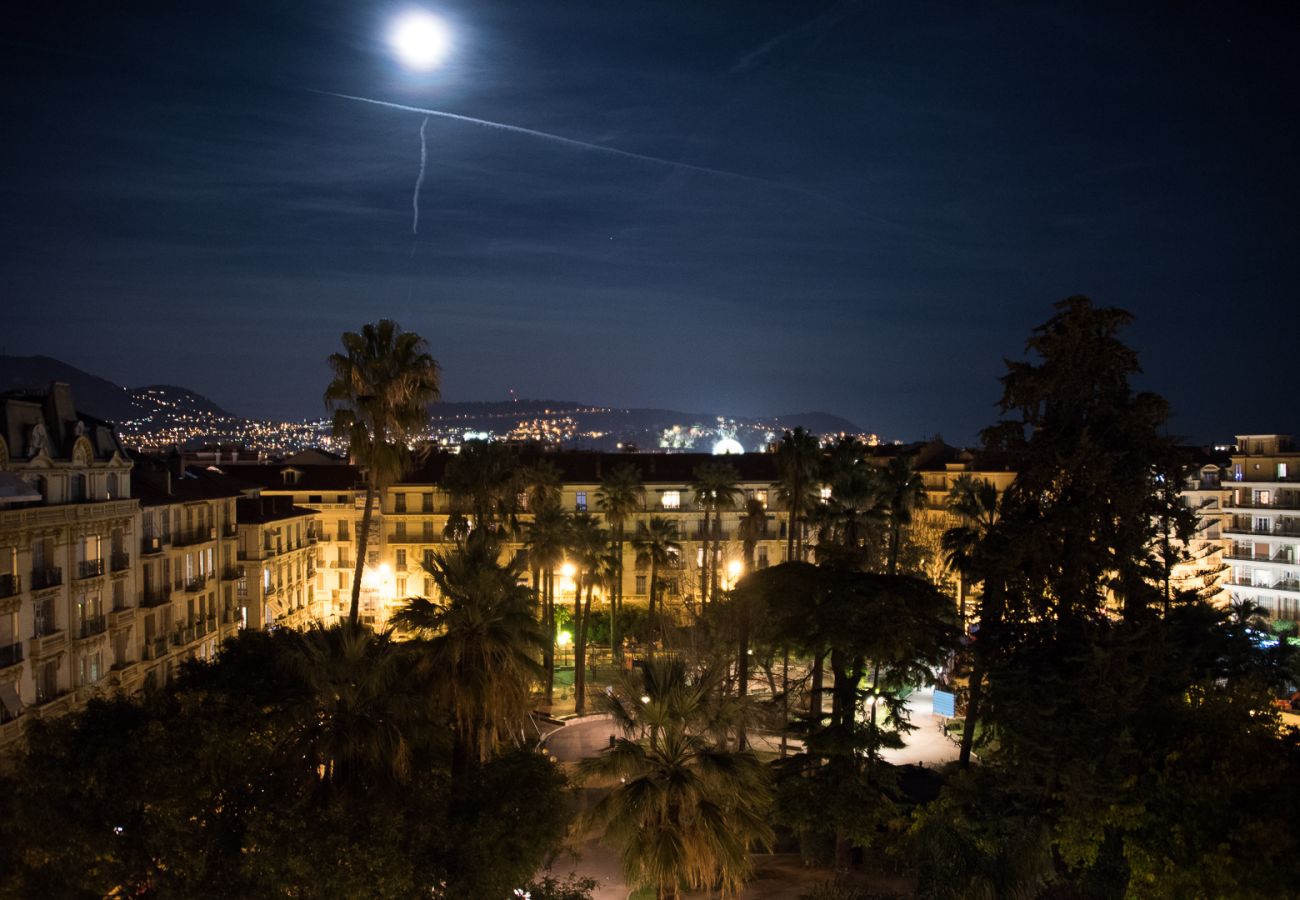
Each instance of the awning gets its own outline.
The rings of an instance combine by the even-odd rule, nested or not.
[[[0,472],[0,504],[9,503],[36,502],[42,499],[41,494],[19,476],[6,472]]]

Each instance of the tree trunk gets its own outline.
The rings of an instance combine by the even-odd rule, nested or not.
[[[554,702],[555,650],[554,587],[553,572],[548,570],[543,573],[544,585],[544,629],[546,637],[544,643],[544,662],[546,683],[544,687],[545,701],[548,709]]]
[[[747,620],[743,620],[740,629],[739,653],[737,666],[738,696],[743,699],[747,696],[749,679],[749,624]],[[742,711],[741,720],[737,727],[737,750],[742,751],[746,749],[747,743]]]
[[[820,727],[822,718],[823,702],[824,658],[825,650],[819,645],[814,648],[814,653],[811,672],[810,705],[809,710],[809,730]]]
[[[783,697],[782,701],[783,721],[780,745],[780,758],[786,758],[788,747],[789,711],[789,648],[786,644],[783,648],[782,679],[782,689]]]
[[[959,764],[961,768],[968,768],[972,751],[978,708],[982,698],[983,675],[982,666],[978,659],[972,666],[966,712],[959,753]]]
[[[355,627],[359,620],[359,599],[369,536],[369,527],[371,521],[375,488],[372,478],[367,478],[362,522],[357,537],[357,556],[352,587],[349,617],[349,625]]]
[[[575,696],[575,715],[581,716],[585,713],[586,657],[587,634],[594,583],[593,578],[587,586],[585,605],[580,602],[582,591],[580,585],[575,592],[575,667],[574,674]]]
[[[616,664],[621,660],[621,647],[618,635],[617,621],[621,605],[623,583],[624,533],[622,521],[617,525],[614,544],[617,562],[616,563],[610,601],[610,625],[611,657]]]
[[[701,561],[702,565],[700,573],[701,583],[701,607],[707,606],[709,599],[709,573],[711,560],[710,555],[710,509],[706,505],[704,512]]]

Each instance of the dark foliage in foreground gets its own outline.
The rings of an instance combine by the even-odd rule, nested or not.
[[[228,643],[219,663],[191,666],[173,687],[143,700],[101,700],[59,720],[33,722],[28,750],[2,788],[9,801],[2,828],[4,881],[0,896],[197,898],[320,897],[508,897],[514,887],[526,884],[565,832],[563,776],[540,755],[517,750],[452,779],[449,714],[431,703],[411,651],[366,631],[342,628],[299,635],[247,633]]]

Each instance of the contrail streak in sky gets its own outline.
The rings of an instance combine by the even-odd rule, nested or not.
[[[412,197],[413,215],[412,233],[413,237],[411,253],[413,259],[415,252],[415,237],[418,233],[419,215],[419,197],[425,173],[427,158],[426,129],[429,119],[428,115],[422,121],[419,132],[420,136],[420,165]]]
[[[929,243],[938,244],[934,239],[911,228],[870,213],[832,197],[801,187],[738,172],[691,164],[574,139],[551,133],[509,124],[433,109],[413,106],[358,96],[307,88],[307,92],[408,112],[420,113],[427,117],[437,117],[547,140],[573,147],[596,151],[611,155],[643,162],[758,184],[815,200],[821,203],[848,211],[871,222],[877,228],[902,236],[917,237]]]
[[[308,89],[313,93],[409,112],[422,113],[427,117],[434,116],[543,139],[571,146],[654,164],[757,183],[816,197],[824,201],[835,202],[806,190],[759,177],[731,171],[697,165],[619,149],[604,145],[587,142],[533,129],[432,109],[418,107],[334,92]]]

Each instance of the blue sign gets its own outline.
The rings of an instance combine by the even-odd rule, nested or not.
[[[952,718],[955,714],[955,697],[953,693],[936,689],[933,693],[933,714]]]

